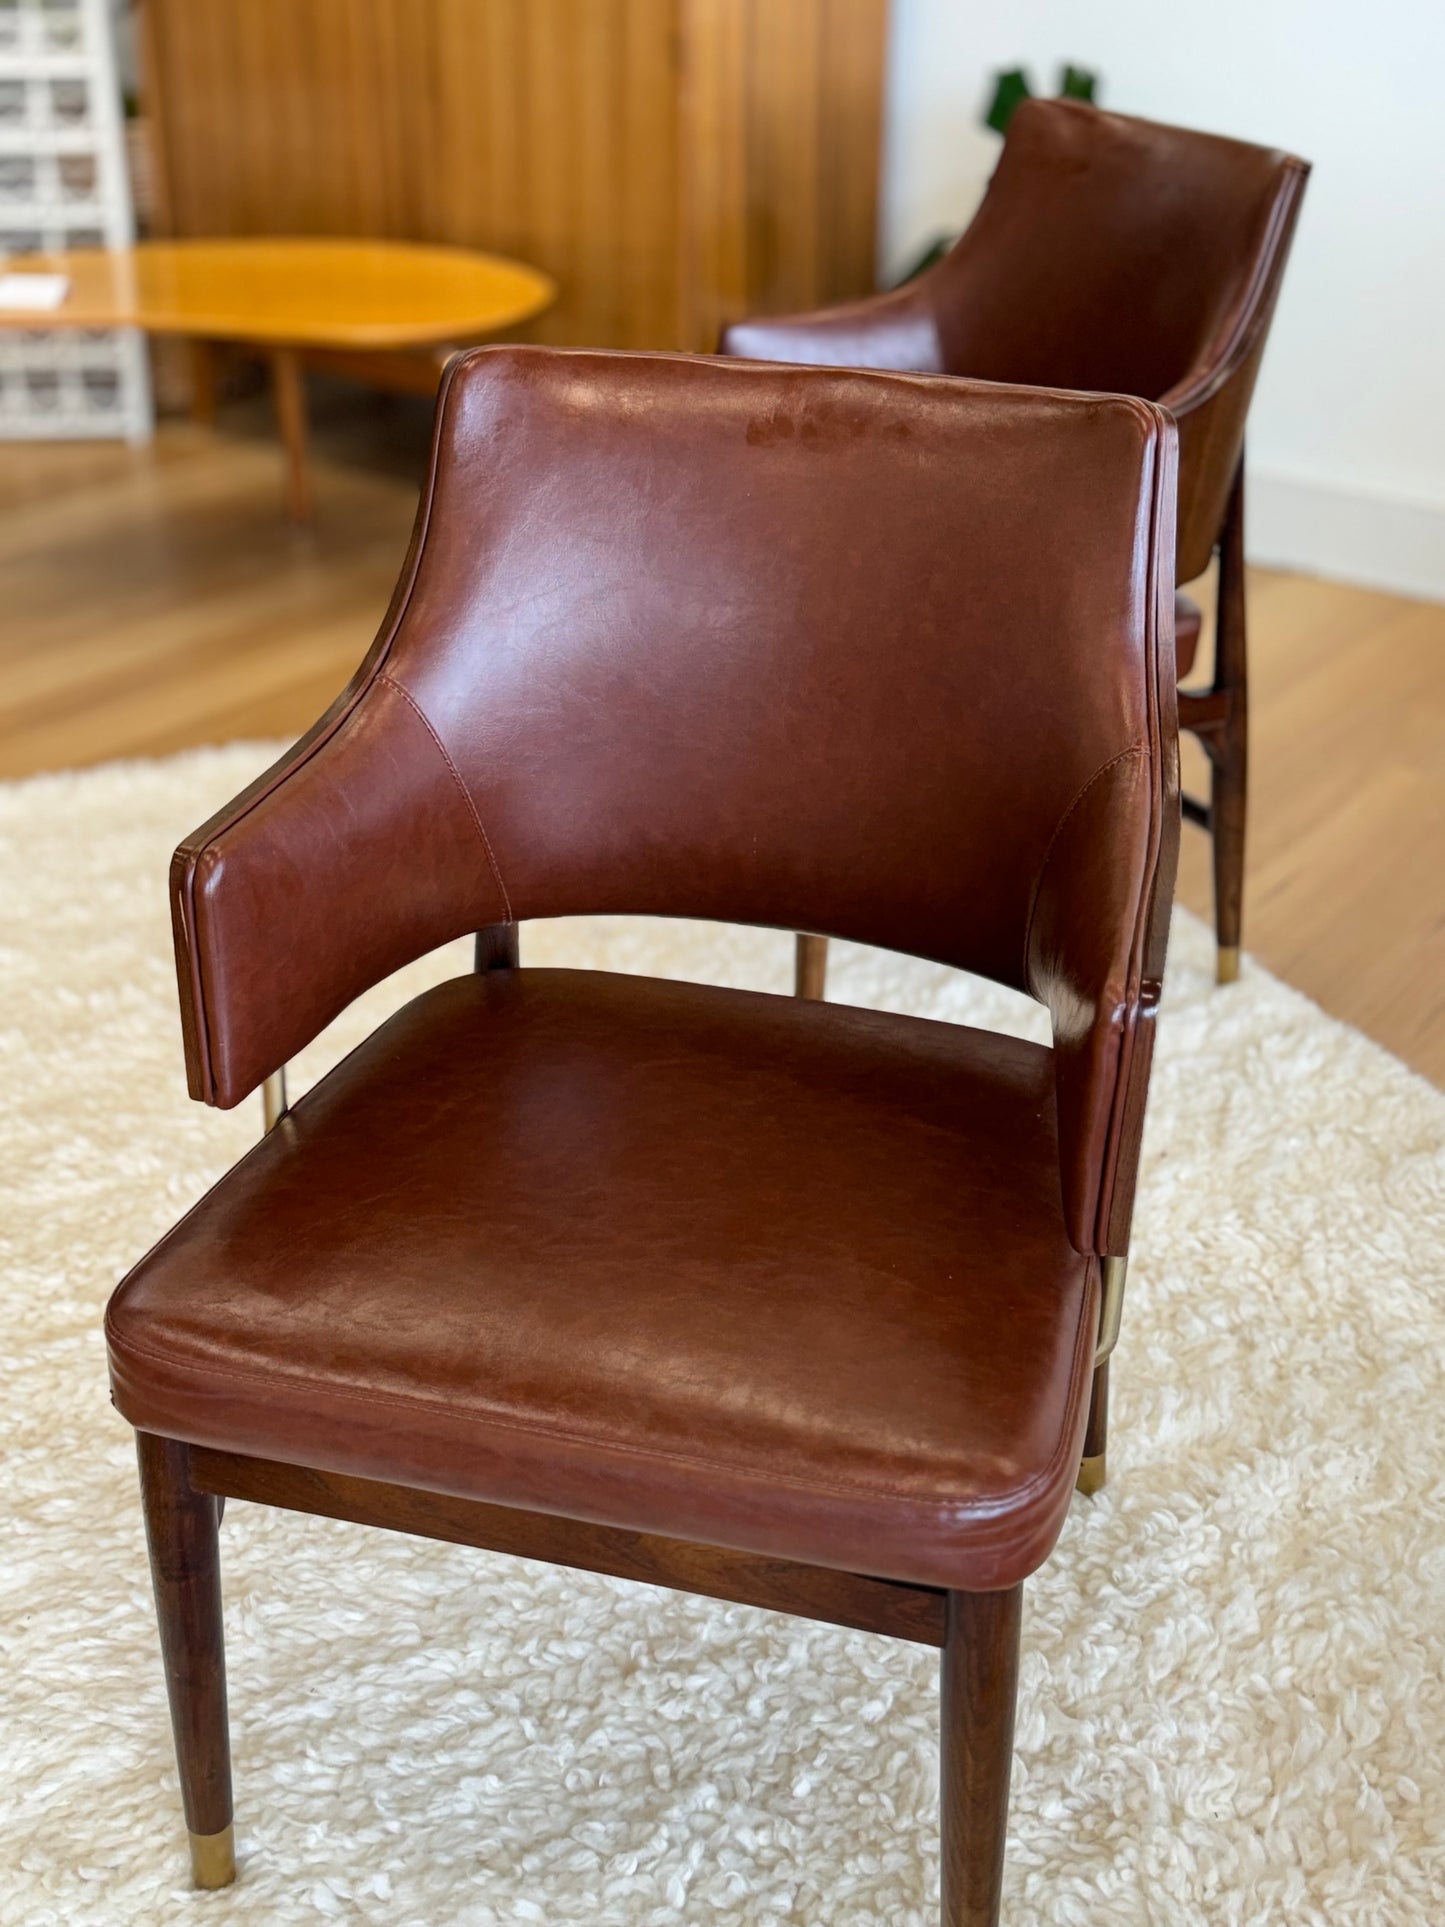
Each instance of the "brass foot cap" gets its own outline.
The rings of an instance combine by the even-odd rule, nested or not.
[[[1096,1456],[1087,1456],[1082,1459],[1076,1485],[1077,1490],[1087,1496],[1095,1496],[1106,1484],[1106,1454],[1102,1453]]]
[[[1217,983],[1221,985],[1232,983],[1238,980],[1240,973],[1240,950],[1238,946],[1219,946],[1217,954]]]
[[[223,1830],[209,1835],[189,1834],[190,1851],[194,1883],[197,1888],[211,1890],[222,1888],[232,1883],[236,1876],[233,1825],[228,1825]]]

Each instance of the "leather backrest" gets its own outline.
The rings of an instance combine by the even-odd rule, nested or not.
[[[1207,566],[1242,443],[1245,417],[1309,168],[1296,157],[1250,144],[1101,111],[1077,101],[1028,101],[1016,110],[988,193],[968,231],[919,285],[937,327],[940,366],[948,373],[1008,382],[1130,393],[1164,401],[1182,415],[1178,578],[1188,581]]]
[[[232,1103],[363,988],[411,956],[487,922],[621,911],[710,918],[850,937],[959,965],[1044,997],[1083,1056],[1102,1047],[1109,1066],[1077,1101],[1081,1197],[1096,1197],[1124,1031],[1133,1018],[1174,779],[1171,663],[1173,430],[1163,412],[1144,402],[895,375],[795,368],[709,359],[493,347],[454,361],[442,388],[432,467],[411,560],[387,624],[349,692],[309,738],[178,852],[175,879],[184,999],[190,995],[193,1088]]]

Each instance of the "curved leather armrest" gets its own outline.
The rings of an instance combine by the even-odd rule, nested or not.
[[[921,279],[886,293],[823,310],[791,316],[753,318],[734,323],[723,331],[719,352],[740,358],[921,373],[945,373],[939,332]]]
[[[345,691],[305,736],[176,850],[171,867],[171,904],[189,1090],[192,1097],[229,1109],[315,1037],[354,998],[418,956],[476,928],[511,918],[496,871],[478,860],[477,825],[449,758],[412,700],[385,670],[411,601],[435,490],[434,458],[398,587],[372,649]],[[443,378],[442,397],[451,383],[455,362]]]
[[[172,866],[172,909],[191,1096],[229,1109],[295,1054],[355,997],[416,957],[474,929],[509,918],[501,887],[478,857],[476,828],[428,727],[403,690],[378,667],[342,715],[304,741],[177,851]]]

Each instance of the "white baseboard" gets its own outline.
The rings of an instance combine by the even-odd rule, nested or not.
[[[1251,466],[1248,477],[1247,528],[1249,559],[1262,565],[1281,567],[1427,599],[1445,601],[1445,504],[1307,480]]]

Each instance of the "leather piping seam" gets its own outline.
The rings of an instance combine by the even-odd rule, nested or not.
[[[1309,171],[1306,164],[1291,156],[1286,163],[1288,176],[1270,209],[1270,216],[1251,277],[1238,304],[1238,311],[1210,366],[1182,378],[1175,388],[1159,398],[1159,404],[1180,419],[1214,398],[1230,381],[1251,352],[1264,326],[1266,299],[1288,226],[1297,209]]]
[[[444,742],[426,713],[406,688],[383,669],[377,675],[376,681],[394,690],[407,704],[419,720],[434,744],[453,780],[479,835],[489,866],[503,903],[506,923],[515,922],[509,897],[490,841],[473,798]]]
[[[556,1427],[510,1418],[483,1416],[473,1422],[478,1429],[517,1433],[561,1442],[593,1452],[616,1453],[638,1459],[684,1466],[703,1472],[717,1472],[747,1480],[759,1476],[756,1468],[668,1449],[639,1446],[625,1441],[605,1441]],[[985,1501],[935,1500],[952,1512],[986,1519],[999,1516],[1002,1507],[1030,1498],[1053,1483],[1064,1460],[1072,1428],[1067,1419],[1077,1400],[1071,1397],[1058,1443],[1041,1471],[999,1499]],[[767,1472],[768,1479],[797,1491],[845,1497],[859,1495],[913,1505],[930,1503],[888,1487],[857,1481],[799,1479]],[[456,1408],[439,1400],[406,1395],[345,1390],[345,1402],[400,1410],[454,1413]],[[106,1334],[108,1345],[123,1356],[147,1360],[177,1370],[177,1360],[118,1336],[107,1315]],[[1087,1313],[1091,1296],[1087,1286],[1087,1267],[1098,1260],[1080,1255],[1086,1270],[1086,1289],[1082,1292],[1071,1376],[1075,1389],[1083,1382],[1079,1367],[1084,1338],[1093,1343]],[[191,1368],[215,1377],[274,1387],[279,1374],[208,1365]],[[314,1395],[327,1391],[298,1378],[293,1383]]]
[[[1150,536],[1151,561],[1145,635],[1153,661],[1153,675],[1145,681],[1147,718],[1154,779],[1150,786],[1148,847],[1131,942],[1126,1012],[1119,1039],[1116,1075],[1097,1204],[1096,1244],[1106,1250],[1139,1024],[1152,1019],[1153,1013],[1144,1009],[1143,999],[1150,930],[1154,914],[1163,831],[1163,693],[1177,674],[1177,652],[1170,646],[1166,662],[1162,623],[1167,608],[1172,639],[1177,584],[1174,578],[1176,531],[1165,489],[1165,436],[1155,437]],[[1161,520],[1168,519],[1170,538],[1165,555],[1159,541]],[[1171,592],[1167,604],[1164,595],[1165,579]]]
[[[1162,828],[1160,785],[1162,756],[1161,685],[1162,673],[1160,545],[1160,523],[1166,507],[1163,495],[1164,439],[1155,433],[1150,498],[1150,571],[1147,585],[1145,644],[1153,672],[1144,678],[1148,740],[1140,748],[1152,757],[1155,778],[1150,788],[1147,848],[1129,947],[1124,1011],[1116,1039],[1113,1091],[1111,1095],[1095,1207],[1094,1244],[1102,1252],[1106,1250],[1138,1027],[1141,1020],[1146,950],[1156,883]],[[1155,404],[1156,414],[1165,415],[1161,405]],[[1173,548],[1170,543],[1171,582]],[[1170,674],[1175,657],[1171,651]]]
[[[1029,964],[1033,926],[1043,885],[1055,846],[1075,811],[1096,783],[1104,778],[1115,766],[1131,757],[1146,754],[1148,747],[1147,743],[1136,741],[1119,751],[1092,772],[1062,812],[1049,839],[1031,892],[1024,936],[1022,959],[1022,980],[1027,986],[1031,976]]]

